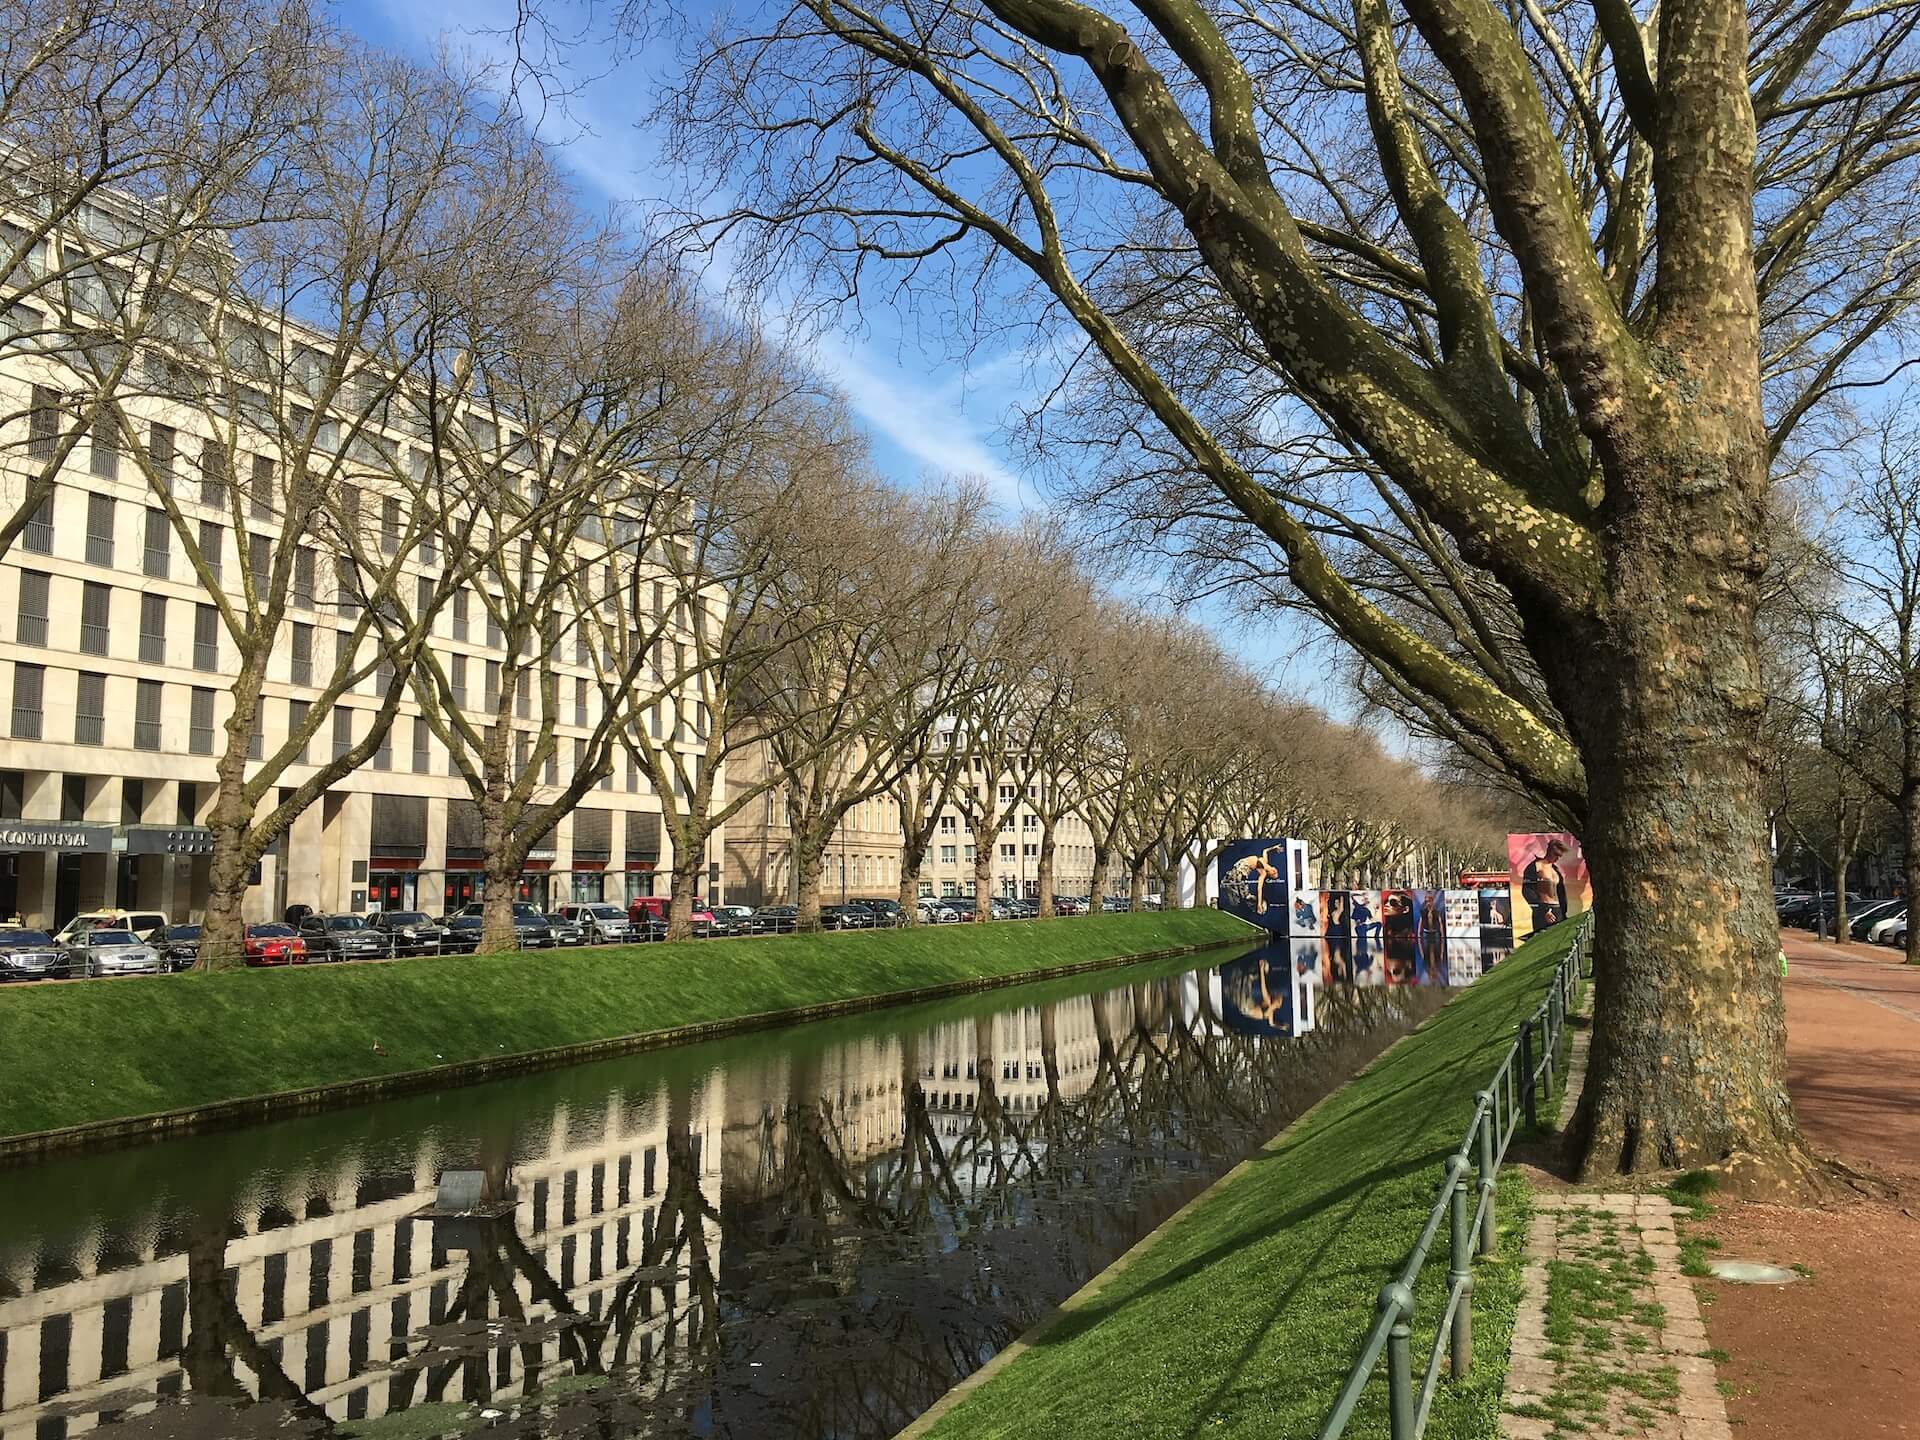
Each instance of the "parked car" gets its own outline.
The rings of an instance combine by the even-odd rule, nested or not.
[[[23,980],[61,978],[70,974],[71,957],[50,935],[41,931],[22,928],[0,928],[0,980]]]
[[[751,907],[740,905],[712,906],[710,910],[712,933],[716,936],[743,936],[761,933],[754,921],[754,911]]]
[[[637,925],[645,918],[650,916],[663,921],[666,917],[666,897],[658,896],[642,896],[633,898],[629,903],[627,912],[630,923]]]
[[[382,911],[369,918],[368,927],[383,937],[388,953],[398,957],[440,953],[445,935],[445,929],[422,911]]]
[[[570,904],[560,907],[558,914],[582,930],[587,944],[628,944],[642,937],[627,912],[612,904],[598,902]]]
[[[1084,915],[1087,910],[1087,901],[1085,897],[1066,897],[1055,895],[1053,901],[1055,915],[1066,916]]]
[[[1037,917],[1039,908],[1036,902],[1020,898],[1016,898],[1007,902],[1007,907],[1011,918],[1020,919],[1029,919]]]
[[[1854,941],[1866,941],[1875,924],[1897,913],[1904,913],[1905,901],[1897,899],[1892,899],[1866,905],[1858,914],[1849,912],[1849,938]]]
[[[128,931],[137,936],[148,934],[169,924],[169,917],[159,912],[133,911],[122,909],[109,909],[82,913],[75,916],[52,935],[57,943],[67,944],[82,932],[103,928]]]
[[[867,898],[853,902],[871,911],[877,926],[884,928],[896,927],[905,923],[905,914],[897,900],[889,898]]]
[[[664,919],[648,914],[636,925],[632,925],[633,933],[633,940],[638,943],[647,943],[663,941],[667,938],[668,924]]]
[[[355,914],[325,914],[313,913],[304,918],[296,929],[306,945],[308,963],[322,963],[385,957],[388,953],[388,940],[384,933],[369,926],[364,918]]]
[[[293,925],[272,922],[247,926],[243,942],[243,959],[247,966],[274,966],[307,963],[306,943]]]
[[[1809,896],[1789,903],[1777,912],[1779,923],[1784,927],[1810,929],[1816,929],[1823,918],[1830,928],[1834,917],[1834,896],[1832,892],[1824,892],[1817,896]],[[1848,892],[1847,903],[1850,910],[1861,903],[1861,897]]]
[[[198,962],[202,931],[199,924],[183,924],[162,927],[147,934],[145,940],[159,950],[169,969],[177,973],[191,968]]]
[[[453,954],[470,954],[477,950],[483,929],[483,922],[480,916],[460,913],[446,917],[440,924],[442,953]]]
[[[781,934],[793,932],[797,927],[798,909],[791,905],[761,906],[752,915],[753,922],[765,933]]]
[[[127,974],[159,974],[165,967],[158,950],[144,942],[132,930],[100,927],[79,932],[63,943],[69,971],[84,976],[105,976]]]
[[[937,898],[925,897],[919,901],[917,907],[921,924],[945,924],[958,923],[962,917],[951,905]]]
[[[562,947],[577,947],[585,945],[588,940],[587,932],[581,924],[568,918],[559,911],[545,913],[544,918],[553,937],[554,945]]]
[[[555,942],[553,934],[544,917],[532,904],[525,902],[514,902],[512,907],[513,921],[517,939],[521,948],[551,948]],[[458,916],[480,919],[484,916],[484,902],[473,902],[457,912]]]
[[[821,928],[827,930],[875,929],[875,918],[872,912],[863,906],[851,904],[841,905],[824,905],[820,907],[819,917]]]

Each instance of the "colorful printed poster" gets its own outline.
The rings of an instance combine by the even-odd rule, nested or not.
[[[1382,932],[1381,909],[1382,892],[1375,890],[1352,890],[1348,892],[1351,934],[1357,945],[1362,943],[1377,946]]]
[[[1501,942],[1511,947],[1512,940],[1511,891],[1505,885],[1496,887],[1482,887],[1478,893],[1481,937],[1484,943],[1490,936],[1502,937]]]
[[[1567,831],[1508,835],[1508,855],[1510,864],[1511,920],[1515,944],[1536,933],[1591,908],[1591,875],[1578,839]]]
[[[1444,930],[1449,941],[1470,939],[1477,945],[1481,928],[1478,891],[1474,889],[1451,889],[1444,892]]]
[[[1320,933],[1330,938],[1349,938],[1351,934],[1348,891],[1340,890],[1321,890],[1319,894],[1319,914],[1321,929]]]

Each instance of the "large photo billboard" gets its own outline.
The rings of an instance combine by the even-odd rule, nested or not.
[[[1218,904],[1222,910],[1278,935],[1318,935],[1321,931],[1319,892],[1311,886],[1307,871],[1306,842],[1284,838],[1264,837],[1229,841],[1217,859]]]
[[[1530,935],[1586,911],[1592,906],[1591,875],[1578,839],[1567,831],[1508,835],[1512,937],[1516,944]]]

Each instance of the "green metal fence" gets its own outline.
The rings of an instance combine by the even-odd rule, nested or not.
[[[1450,1374],[1457,1379],[1469,1373],[1472,1356],[1472,1258],[1495,1250],[1495,1195],[1498,1172],[1520,1121],[1535,1125],[1539,1103],[1552,1099],[1556,1085],[1555,1061],[1568,1010],[1574,1005],[1579,982],[1590,974],[1591,914],[1578,918],[1574,937],[1540,1006],[1525,1020],[1486,1088],[1478,1092],[1471,1122],[1458,1149],[1446,1159],[1438,1198],[1398,1275],[1379,1294],[1377,1318],[1337,1400],[1318,1434],[1318,1440],[1341,1440],[1364,1391],[1386,1357],[1391,1440],[1418,1440],[1425,1430],[1445,1353]],[[1411,1356],[1415,1285],[1444,1219],[1449,1225],[1447,1298],[1428,1360],[1416,1386]],[[1469,1211],[1469,1188],[1477,1189],[1477,1206]]]

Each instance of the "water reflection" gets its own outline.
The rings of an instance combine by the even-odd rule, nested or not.
[[[51,1222],[0,1236],[0,1440],[52,1440],[107,1425],[124,1436],[379,1435],[408,1411],[407,1434],[889,1436],[1202,1187],[1474,977],[1490,958],[1354,941],[1268,946],[1219,967],[1023,1002],[1022,991],[946,1008],[947,1019],[879,1020],[820,1044],[799,1031],[718,1052],[710,1064],[621,1061],[602,1089],[551,1102],[534,1079],[484,1088],[451,1126],[444,1116],[380,1144],[345,1142],[290,1165],[249,1160],[273,1152],[274,1126],[197,1144],[219,1153],[197,1193],[120,1194],[86,1183],[86,1164],[53,1172],[77,1188],[79,1234]],[[491,1202],[459,1215],[443,1210],[436,1182],[449,1170],[472,1171]]]

